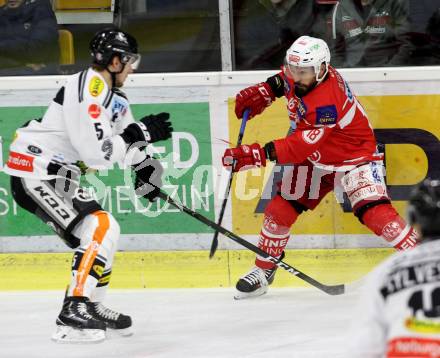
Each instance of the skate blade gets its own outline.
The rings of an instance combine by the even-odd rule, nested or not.
[[[267,286],[263,286],[252,292],[243,292],[236,290],[234,297],[235,300],[241,300],[245,299],[258,297],[267,293],[268,289],[268,287]]]
[[[52,335],[51,339],[57,343],[87,344],[90,343],[98,343],[104,341],[106,337],[104,330],[94,329],[77,329],[72,327],[66,326],[57,326],[56,332]]]
[[[107,327],[107,338],[110,339],[120,337],[128,337],[133,335],[134,333],[134,331],[132,327],[130,327],[123,329],[113,329],[109,327]]]

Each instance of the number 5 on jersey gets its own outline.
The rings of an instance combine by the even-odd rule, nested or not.
[[[103,138],[104,132],[102,128],[101,129],[102,123],[96,122],[98,123],[94,123],[95,130],[97,135],[97,139],[100,140]]]

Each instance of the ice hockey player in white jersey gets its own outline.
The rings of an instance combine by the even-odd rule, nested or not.
[[[413,192],[409,203],[408,214],[410,222],[422,235],[422,240],[420,245],[411,250],[394,254],[377,267],[369,276],[359,303],[358,311],[353,320],[353,326],[350,331],[349,350],[347,357],[353,358],[406,357],[419,358],[440,357],[440,181],[425,179]]]
[[[120,227],[112,215],[106,211],[78,185],[81,172],[87,168],[98,170],[112,168],[115,163],[128,163],[134,169],[136,192],[149,200],[154,200],[161,185],[162,168],[159,162],[147,156],[144,150],[137,149],[152,143],[170,138],[172,130],[168,112],[146,116],[137,123],[133,118],[127,98],[120,89],[129,74],[135,70],[140,61],[135,38],[117,29],[105,29],[96,34],[89,45],[94,64],[90,68],[69,77],[50,104],[42,119],[32,120],[16,131],[15,138],[10,147],[9,158],[4,171],[11,176],[11,185],[14,198],[18,204],[38,217],[53,229],[75,251],[72,262],[72,274],[61,311],[56,321],[57,329],[52,338],[60,342],[96,342],[105,339],[107,329],[113,329],[124,335],[131,334],[131,317],[114,311],[102,304],[109,283],[114,255],[116,251],[120,234]],[[153,187],[143,183],[153,183]]]

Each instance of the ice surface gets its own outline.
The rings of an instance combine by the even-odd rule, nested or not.
[[[0,292],[0,315],[1,319],[0,354],[1,358],[54,357],[96,358],[119,357],[158,357],[162,358],[197,357],[272,357],[295,358],[344,357],[345,339],[358,293],[354,292],[339,296],[329,296],[312,288],[308,289],[271,289],[265,296],[235,302],[232,289],[129,290],[110,290],[105,303],[108,307],[132,315],[135,333],[132,337],[112,336],[103,343],[83,345],[58,344],[51,341],[50,337],[55,328],[55,320],[60,310],[64,291],[12,292]]]

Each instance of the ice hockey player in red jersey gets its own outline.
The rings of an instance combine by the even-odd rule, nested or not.
[[[440,180],[424,179],[411,194],[408,207],[408,219],[421,235],[420,244],[413,250],[396,253],[383,262],[369,274],[353,316],[352,325],[347,336],[347,357],[356,358],[399,358],[431,358],[440,356]]]
[[[292,131],[287,137],[271,141],[262,147],[256,143],[226,150],[223,157],[223,166],[230,168],[235,159],[234,171],[265,166],[268,160],[281,164],[293,165],[290,174],[284,174],[284,178],[291,178],[287,184],[283,181],[277,193],[266,207],[258,246],[273,256],[281,258],[290,235],[290,229],[302,212],[314,209],[327,194],[337,188],[341,188],[348,196],[354,213],[362,223],[396,249],[403,250],[416,246],[417,233],[405,221],[392,206],[386,189],[382,155],[377,151],[374,133],[364,109],[338,71],[330,65],[330,53],[326,42],[317,38],[302,36],[296,40],[288,50],[281,71],[263,82],[241,90],[236,97],[235,114],[241,119],[246,108],[250,109],[250,118],[260,114],[278,98],[285,96]],[[274,278],[276,267],[269,261],[257,256],[255,266],[238,281],[236,298],[241,299],[266,293]]]

